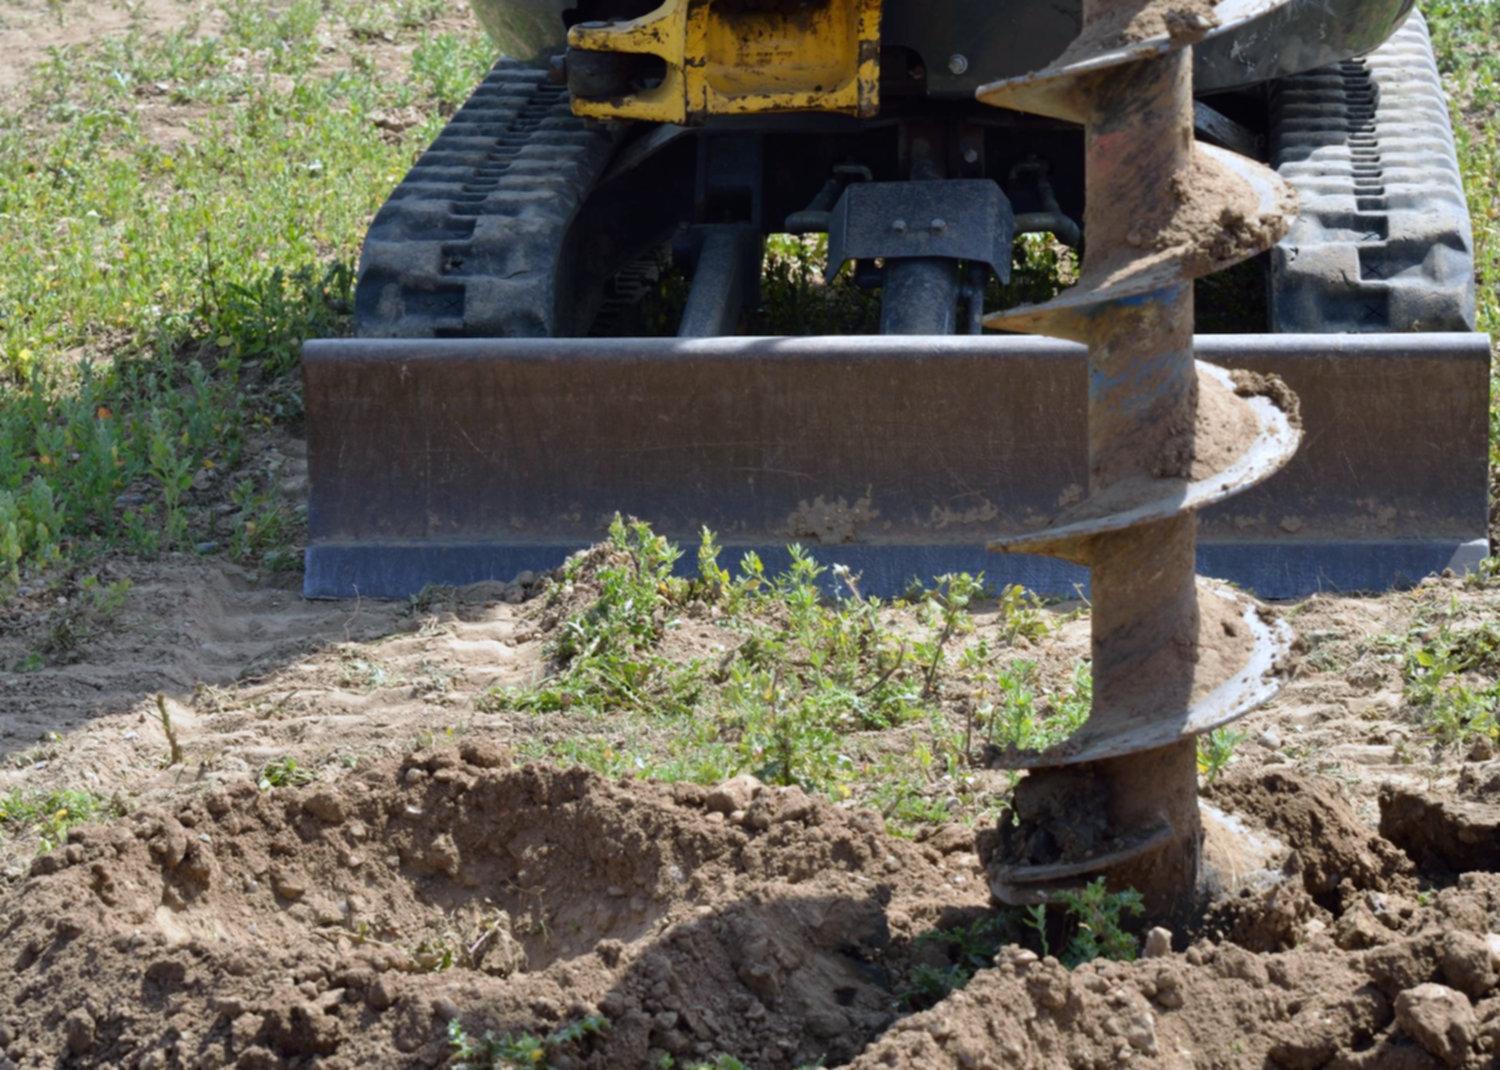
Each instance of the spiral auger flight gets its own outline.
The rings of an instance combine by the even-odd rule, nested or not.
[[[1257,254],[1279,241],[1295,214],[1295,197],[1272,171],[1240,156],[1194,142],[1191,45],[1265,11],[1272,4],[1171,0],[1085,0],[1081,36],[1047,69],[980,89],[979,99],[991,104],[1080,123],[1084,127],[1086,172],[1085,254],[1079,283],[1050,302],[992,315],[986,326],[1069,338],[1089,346],[1088,427],[1089,492],[1085,500],[1041,531],[1000,539],[993,549],[1061,557],[1091,568],[1094,699],[1090,719],[1068,741],[1046,751],[1008,753],[1000,764],[1029,771],[986,854],[990,883],[1000,901],[1023,904],[1101,876],[1144,893],[1150,913],[1163,917],[1185,910],[1203,885],[1203,825],[1197,801],[1196,737],[1247,713],[1274,694],[1291,633],[1246,596],[1194,575],[1198,509],[1237,494],[1281,469],[1299,445],[1295,400],[1282,385],[1194,361],[1192,281]]]

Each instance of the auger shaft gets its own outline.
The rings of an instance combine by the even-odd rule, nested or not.
[[[986,325],[1058,335],[1088,344],[1088,498],[1041,530],[1000,538],[995,549],[1060,556],[1091,568],[1094,701],[1089,721],[1066,741],[1045,751],[1007,753],[1000,764],[1031,770],[1015,791],[1014,810],[982,845],[994,895],[1004,903],[1032,902],[1102,875],[1115,888],[1133,887],[1143,895],[1149,916],[1166,920],[1192,910],[1206,884],[1202,870],[1204,828],[1197,801],[1196,737],[1255,708],[1278,687],[1277,658],[1291,640],[1286,629],[1263,618],[1249,599],[1195,578],[1197,510],[1266,479],[1292,456],[1299,438],[1286,409],[1241,387],[1230,373],[1194,362],[1192,281],[1251,256],[1284,234],[1293,202],[1275,175],[1249,161],[1194,143],[1191,43],[1225,23],[1197,0],[1167,10],[1147,0],[1085,0],[1082,33],[1062,57],[1043,70],[980,89],[987,102],[1077,122],[1085,129],[1087,249],[1078,284],[1047,303],[997,312]]]
[[[1193,357],[1193,291],[1189,281],[1135,303],[1104,306],[1094,320],[1089,357],[1089,492],[1099,495],[1120,482],[1189,474],[1197,414],[1197,375]],[[1092,577],[1092,650],[1096,700],[1093,716],[1105,725],[1148,694],[1172,709],[1189,708],[1199,634],[1195,558],[1197,515],[1190,513],[1095,538]],[[1182,49],[1157,60],[1141,61],[1100,77],[1091,88],[1095,120],[1086,126],[1086,273],[1104,274],[1140,255],[1141,234],[1152,235],[1171,220],[1173,178],[1190,170],[1193,146],[1190,49]],[[1166,748],[1100,761],[1096,766],[1113,829],[1144,829],[1160,823],[1170,827],[1169,843],[1109,874],[1115,883],[1136,887],[1160,915],[1197,885],[1201,840],[1198,812],[1195,743],[1189,739]]]

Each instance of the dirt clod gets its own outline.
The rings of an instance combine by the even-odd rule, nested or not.
[[[1425,983],[1403,992],[1395,1000],[1394,1011],[1397,1024],[1424,1049],[1441,1060],[1446,1066],[1462,1066],[1479,1029],[1470,1001],[1460,992],[1439,984]]]

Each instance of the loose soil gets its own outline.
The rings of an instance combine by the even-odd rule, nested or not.
[[[129,817],[80,830],[46,856],[21,836],[4,841],[11,873],[0,893],[0,1049],[16,1066],[442,1066],[451,1053],[447,1030],[456,1017],[469,1035],[545,1035],[600,1014],[609,1028],[554,1047],[552,1066],[637,1067],[731,1052],[753,1067],[846,1066],[1476,1067],[1494,1065],[1500,1010],[1495,984],[1500,887],[1493,847],[1500,765],[1480,747],[1468,756],[1429,749],[1401,703],[1399,680],[1378,639],[1445,605],[1482,620],[1500,597],[1447,579],[1380,599],[1314,598],[1287,610],[1303,639],[1282,697],[1244,724],[1250,741],[1205,798],[1260,841],[1277,845],[1271,867],[1173,939],[1171,951],[1133,964],[1097,963],[1073,971],[1010,946],[964,990],[917,1014],[905,997],[915,966],[946,963],[945,950],[920,936],[982,917],[989,903],[972,827],[936,828],[918,843],[887,836],[877,815],[742,779],[715,789],[624,780],[519,762],[515,750],[540,733],[569,732],[567,720],[475,712],[475,697],[494,683],[519,683],[546,671],[546,638],[588,595],[587,577],[558,599],[530,598],[543,581],[483,586],[407,605],[305,603],[285,586],[224,564],[192,559],[110,566],[136,582],[125,612],[72,663],[0,679],[31,732],[53,723],[57,738],[13,756],[0,790],[84,785],[126,801]],[[1045,673],[1062,672],[1087,642],[1082,619],[1032,649]],[[257,791],[256,770],[286,754],[320,777],[309,787]],[[701,653],[728,639],[708,618],[670,632],[669,653]],[[165,694],[187,758],[166,769],[155,694]]]

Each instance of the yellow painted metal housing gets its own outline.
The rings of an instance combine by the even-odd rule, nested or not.
[[[839,112],[870,118],[878,112],[881,0],[667,0],[655,11],[628,21],[575,25],[569,32],[570,49],[658,56],[666,65],[661,84],[639,92],[607,100],[573,99],[574,113],[590,118],[623,118],[682,124],[717,115],[806,111]]]

